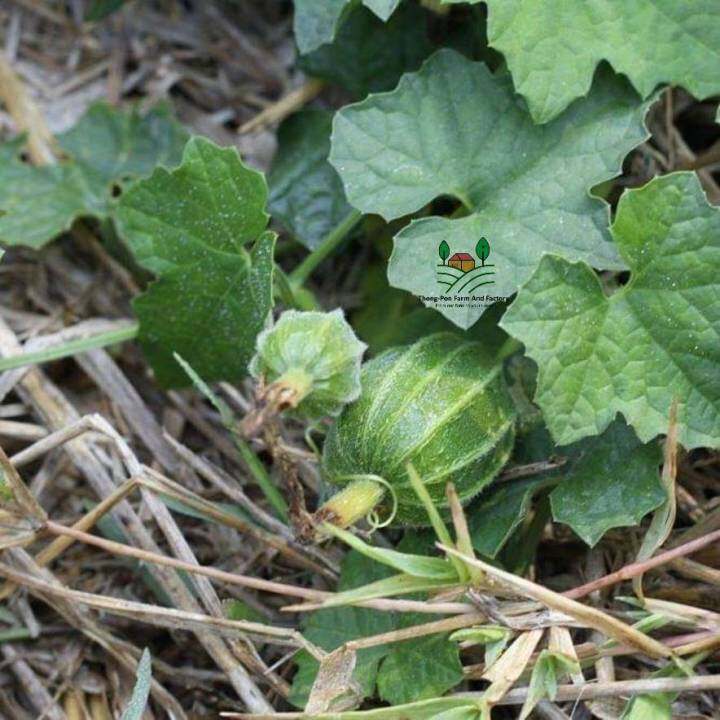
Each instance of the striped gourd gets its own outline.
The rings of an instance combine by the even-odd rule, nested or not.
[[[394,489],[398,501],[396,521],[419,526],[428,523],[427,515],[409,480],[406,469],[408,462],[415,467],[435,504],[440,508],[446,508],[445,486],[452,480],[462,502],[467,502],[489,483],[508,459],[514,440],[514,407],[504,381],[501,364],[492,360],[479,343],[466,341],[451,333],[439,333],[428,336],[409,346],[392,349],[364,364],[361,376],[362,392],[358,400],[345,408],[329,433],[325,443],[322,464],[324,477],[334,485],[349,485],[325,505],[323,515],[343,524],[363,516],[383,493],[381,485],[372,494],[373,482],[358,480],[358,476],[380,476]],[[389,500],[386,494],[382,502],[389,507]]]

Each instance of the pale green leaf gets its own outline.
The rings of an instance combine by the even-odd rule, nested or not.
[[[540,700],[546,697],[551,700],[555,698],[559,681],[566,675],[580,672],[580,667],[577,661],[561,653],[546,650],[542,650],[533,668],[528,691],[528,695],[520,713],[519,720],[526,720]]]
[[[346,200],[340,179],[333,167],[328,162],[332,114],[322,110],[306,110],[292,116],[281,125],[278,134],[278,149],[267,179],[270,191],[268,206],[271,213],[297,240],[310,249],[315,248],[353,210]]]
[[[20,245],[39,248],[63,232],[69,230],[75,220],[82,217],[104,218],[111,214],[117,202],[113,195],[131,180],[149,174],[156,164],[178,164],[187,134],[162,107],[141,115],[137,110],[117,111],[104,104],[91,106],[74,128],[59,137],[58,142],[69,158],[52,166],[33,167],[21,158],[22,138],[0,146],[0,242],[9,245]]]
[[[612,231],[620,251],[632,269],[631,282],[607,298],[589,266],[546,255],[501,322],[504,329],[525,343],[528,355],[539,364],[537,399],[556,442],[565,444],[603,431],[620,411],[644,442],[667,431],[670,408],[674,397],[679,398],[678,437],[684,447],[720,446],[720,311],[717,299],[720,288],[717,271],[720,264],[720,212],[708,205],[695,174],[677,173],[657,178],[641,189],[627,192],[621,199]]]
[[[700,99],[720,93],[720,5],[714,0],[605,0],[598,2],[571,0],[486,0],[489,8],[488,37],[490,45],[504,54],[518,92],[527,98],[534,119],[538,122],[549,121],[563,111],[572,101],[588,92],[598,63],[606,59],[617,72],[626,75],[641,94],[647,97],[659,84],[668,83],[684,87]]]
[[[222,149],[199,137],[188,142],[181,165],[171,172],[159,167],[150,178],[134,185],[121,199],[117,215],[120,231],[139,263],[159,277],[133,304],[140,323],[140,340],[159,381],[164,385],[180,385],[189,383],[186,374],[174,359],[173,352],[182,356],[205,381],[241,378],[254,351],[256,337],[264,327],[271,308],[274,234],[264,231],[268,219],[264,210],[267,191],[263,175],[244,166],[233,148]],[[252,253],[243,247],[255,241]]]
[[[645,109],[627,83],[601,72],[589,97],[576,103],[558,122],[536,127],[514,94],[508,75],[493,76],[483,63],[473,63],[450,49],[435,52],[418,73],[405,75],[394,92],[372,96],[339,112],[335,118],[330,159],[342,178],[349,201],[360,210],[392,219],[417,211],[439,196],[450,195],[461,201],[472,214],[459,219],[428,217],[413,222],[396,236],[388,273],[392,285],[409,290],[464,329],[473,324],[496,297],[509,297],[530,276],[544,252],[553,252],[569,259],[582,259],[600,268],[620,268],[624,266],[606,235],[607,205],[589,196],[589,188],[617,173],[625,154],[647,136],[642,121]],[[446,240],[452,252],[474,253],[482,237],[491,245],[487,265],[467,273],[444,266],[437,249]],[[451,288],[439,273],[440,266],[457,276]],[[469,295],[482,298],[475,301],[456,300]]]
[[[130,700],[121,717],[121,720],[142,720],[143,715],[146,708],[150,692],[152,677],[151,657],[149,651],[146,649],[144,650],[137,668],[136,681]]]
[[[449,580],[438,578],[417,577],[403,573],[369,583],[356,588],[337,593],[323,602],[323,607],[336,607],[345,606],[377,598],[385,598],[412,593],[423,592],[451,587],[457,584],[457,579]]]
[[[657,443],[641,444],[633,430],[618,419],[600,436],[585,440],[568,449],[562,448],[559,452],[570,454],[574,458],[561,470],[561,483],[550,495],[554,520],[568,524],[589,545],[595,545],[608,529],[636,525],[648,513],[662,504],[665,499],[665,493],[660,481],[659,470],[662,454]]]
[[[370,9],[383,21],[387,21],[399,5],[402,0],[363,0],[363,4]]]

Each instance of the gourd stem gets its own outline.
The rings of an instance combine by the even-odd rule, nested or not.
[[[498,350],[496,354],[496,358],[499,363],[519,351],[523,350],[524,346],[523,343],[512,337],[508,337]]]
[[[387,491],[386,486],[371,476],[358,475],[344,488],[334,495],[317,510],[315,517],[318,522],[326,521],[342,528],[348,527],[363,518],[371,512],[383,498]]]
[[[281,375],[277,380],[273,382],[273,386],[280,388],[290,393],[292,397],[292,405],[295,407],[310,393],[313,387],[313,379],[307,371],[301,368],[290,368]]]
[[[362,218],[362,213],[356,210],[352,210],[290,274],[289,280],[297,285],[303,285],[318,265],[334,251]]]

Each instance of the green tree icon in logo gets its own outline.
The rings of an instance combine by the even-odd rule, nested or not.
[[[482,267],[485,267],[485,262],[489,256],[490,252],[490,247],[489,243],[485,237],[481,237],[477,243],[475,248],[477,256],[480,258]]]
[[[444,266],[446,263],[446,261],[450,254],[450,250],[449,246],[447,242],[443,240],[439,246],[438,252]]]

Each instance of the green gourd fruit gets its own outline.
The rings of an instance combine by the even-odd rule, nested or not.
[[[411,486],[406,468],[409,462],[415,468],[435,505],[442,511],[447,509],[445,490],[448,481],[454,484],[461,502],[465,504],[490,483],[508,459],[514,442],[515,409],[503,376],[502,364],[488,354],[480,343],[467,341],[451,333],[436,333],[408,346],[391,349],[363,365],[361,376],[362,391],[359,399],[345,408],[330,430],[323,449],[322,468],[324,477],[332,484],[345,487],[320,508],[316,517],[345,527],[364,516],[379,502],[389,510],[391,506],[385,484],[392,488],[397,502],[395,522],[410,525],[428,525],[429,519],[421,501]]]

